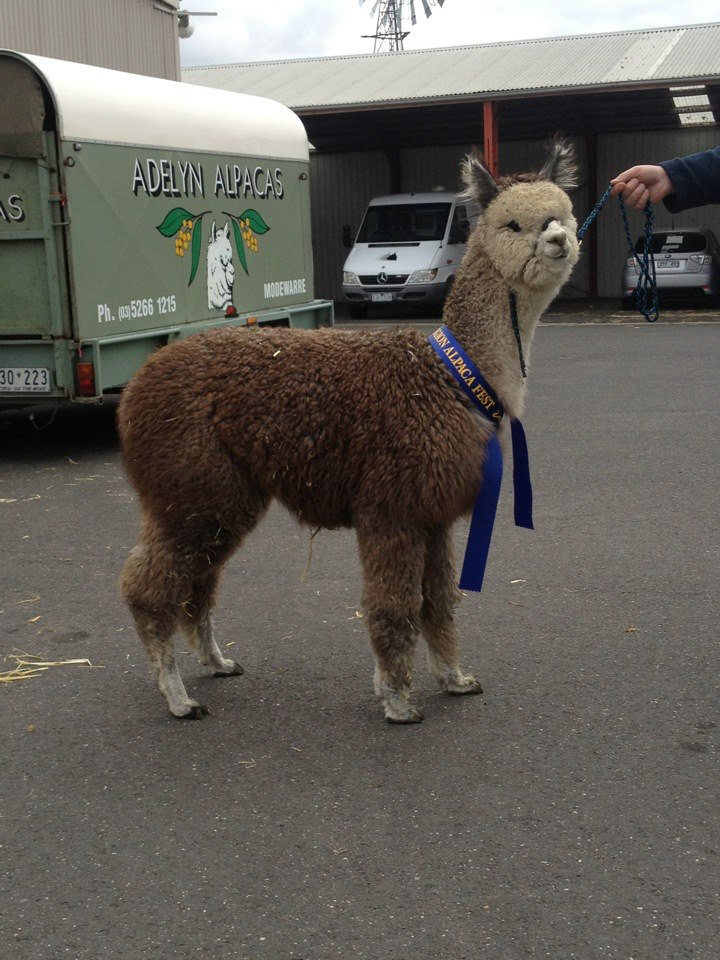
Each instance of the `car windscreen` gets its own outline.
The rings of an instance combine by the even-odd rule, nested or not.
[[[357,243],[381,243],[385,244],[406,243],[415,243],[425,241],[441,241],[444,235],[451,206],[450,203],[421,203],[416,204],[393,204],[369,206],[357,237]]]
[[[652,234],[652,250],[653,254],[669,253],[688,254],[704,252],[707,245],[707,239],[703,234],[694,232],[664,232]],[[635,248],[636,253],[642,253],[644,249],[645,237],[639,237],[636,243]]]

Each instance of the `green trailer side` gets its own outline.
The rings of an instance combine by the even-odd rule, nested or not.
[[[152,351],[171,341],[220,325],[279,325],[311,328],[333,324],[333,303],[314,298],[310,223],[307,138],[298,119],[278,103],[237,95],[90,67],[0,50],[0,407],[42,402],[97,402],[105,392],[121,389]]]

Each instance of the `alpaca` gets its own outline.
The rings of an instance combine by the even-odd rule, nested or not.
[[[484,449],[495,428],[478,413],[421,333],[408,328],[379,333],[338,331],[223,329],[171,343],[154,354],[125,390],[117,414],[127,473],[139,494],[142,516],[140,537],[124,565],[120,584],[172,715],[195,719],[208,711],[187,694],[175,661],[173,634],[178,626],[216,676],[240,675],[242,667],[222,655],[213,632],[212,613],[221,568],[275,499],[311,528],[354,527],[363,571],[362,607],[376,661],[374,686],[388,722],[419,723],[423,714],[410,698],[414,652],[419,632],[427,643],[430,669],[442,689],[451,694],[481,693],[481,683],[461,669],[459,644],[453,611],[461,592],[456,585],[451,526],[458,517],[469,513],[482,484]],[[571,146],[557,139],[541,172],[494,180],[477,156],[464,159],[465,194],[483,210],[445,307],[445,322],[495,389],[506,411],[514,418],[522,412],[525,387],[508,310],[509,292],[516,295],[520,343],[527,360],[537,320],[568,277],[578,258],[577,227],[566,190],[575,186],[575,164]]]
[[[235,276],[232,248],[230,240],[230,222],[226,222],[222,230],[216,231],[216,224],[213,220],[208,244],[207,259],[207,275],[208,309],[224,309],[232,304],[232,292]]]

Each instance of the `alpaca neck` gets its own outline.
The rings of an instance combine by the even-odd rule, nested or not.
[[[453,294],[449,300],[444,316],[444,321],[495,391],[510,416],[520,416],[523,406],[525,387],[518,346],[512,324],[508,289],[502,282],[480,301],[475,296],[466,298],[463,294],[466,287],[468,294],[474,293],[471,282],[465,283],[459,277]],[[524,297],[518,295],[517,302],[519,327],[523,353],[526,365],[529,361],[530,347],[538,317],[530,318]]]

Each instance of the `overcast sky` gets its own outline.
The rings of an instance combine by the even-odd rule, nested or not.
[[[374,41],[361,35],[374,33],[376,18],[369,15],[375,0],[366,0],[362,6],[355,0],[212,0],[183,0],[181,6],[190,11],[216,11],[217,17],[193,17],[194,35],[179,42],[183,66],[298,58],[372,52]],[[424,18],[421,0],[415,0],[418,21],[405,41],[405,50],[444,46],[633,29],[719,21],[717,0],[695,0],[686,6],[673,0],[589,0],[505,0],[504,4],[485,0],[445,0],[444,7],[434,6],[431,18]]]

